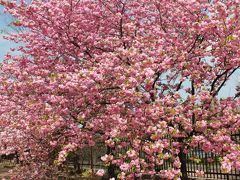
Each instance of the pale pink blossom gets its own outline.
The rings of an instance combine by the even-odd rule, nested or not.
[[[96,173],[96,175],[101,176],[102,176],[106,173],[105,172],[103,169],[99,169]]]
[[[196,170],[196,172],[195,172],[197,177],[203,177],[204,175],[204,171],[200,170]]]

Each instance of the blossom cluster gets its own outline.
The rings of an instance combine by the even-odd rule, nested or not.
[[[239,143],[231,137],[231,133],[237,133],[240,127],[239,100],[239,87],[233,96],[220,98],[219,93],[232,77],[239,71],[240,63],[240,17],[239,0],[214,0],[213,4],[205,0],[103,0],[34,0],[29,4],[26,0],[16,1],[0,0],[0,4],[15,18],[13,25],[27,29],[18,33],[13,33],[5,38],[20,44],[18,48],[12,50],[16,55],[10,52],[5,57],[0,67],[0,154],[16,152],[23,163],[15,179],[48,179],[50,174],[67,160],[70,152],[77,152],[86,147],[92,147],[99,142],[103,142],[108,152],[100,158],[110,170],[113,166],[118,174],[109,174],[109,178],[132,179],[145,175],[156,176],[166,179],[185,179],[187,175],[184,171],[184,158],[188,152],[197,147],[207,153],[213,153],[221,157],[222,171],[229,172],[234,168],[240,169],[240,152]],[[162,166],[166,161],[171,163],[171,169]],[[195,173],[199,176],[204,176],[204,172],[200,169]],[[96,173],[102,177],[105,172],[101,169]]]

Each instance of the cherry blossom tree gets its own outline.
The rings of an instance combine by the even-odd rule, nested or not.
[[[103,141],[108,152],[101,158],[108,168],[109,178],[128,179],[135,179],[145,174],[166,179],[188,179],[186,161],[187,153],[197,146],[204,151],[213,153],[221,157],[222,170],[228,173],[233,168],[240,169],[240,145],[231,138],[231,133],[239,132],[240,122],[240,115],[237,109],[240,104],[238,89],[235,96],[221,98],[217,96],[229,80],[238,70],[240,66],[239,34],[240,36],[239,0],[215,0],[212,4],[205,0],[48,0],[33,0],[29,5],[25,0],[18,1],[0,0],[1,4],[16,18],[14,25],[25,27],[26,31],[6,37],[14,42],[24,44],[15,50],[21,53],[16,56],[7,54],[0,68],[0,116],[4,137],[9,135],[8,141],[0,142],[8,145],[4,152],[17,151],[22,164],[17,175],[19,179],[50,177],[51,173],[66,161],[69,153],[73,153],[82,148],[94,146],[96,142]],[[172,165],[166,169],[163,165],[166,160]],[[103,175],[105,171],[99,170],[97,175]],[[203,172],[199,170],[196,174],[202,176]]]

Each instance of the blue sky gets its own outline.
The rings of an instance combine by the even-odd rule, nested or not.
[[[240,85],[240,70],[239,70],[233,74],[231,79],[227,82],[226,86],[219,92],[219,96],[222,97],[234,96],[235,92],[235,89],[237,85]],[[17,45],[13,42],[8,41],[4,39],[3,38],[4,33],[2,31],[0,34],[0,62],[4,59],[4,55],[8,52],[9,52],[10,48],[16,47]],[[0,30],[2,30],[11,31],[11,30],[8,26],[8,25],[11,21],[11,20],[10,16],[3,13],[3,8],[4,7],[0,6]]]
[[[8,27],[8,25],[10,22],[11,21],[10,16],[3,13],[3,8],[4,7],[0,6],[0,31],[1,29],[0,38],[0,60],[1,62],[4,57],[4,55],[8,52],[10,48],[15,47],[16,47],[16,44],[12,42],[8,41],[4,39],[3,40],[4,31],[8,31],[12,30]]]
[[[240,70],[239,70],[235,72],[230,79],[226,84],[224,88],[223,87],[219,93],[219,97],[225,97],[234,96],[236,93],[236,86],[239,85],[240,85]]]

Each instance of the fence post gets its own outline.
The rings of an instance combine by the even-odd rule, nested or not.
[[[90,158],[91,167],[92,175],[94,174],[93,163],[93,149],[91,145],[90,152],[90,156],[91,160]]]

